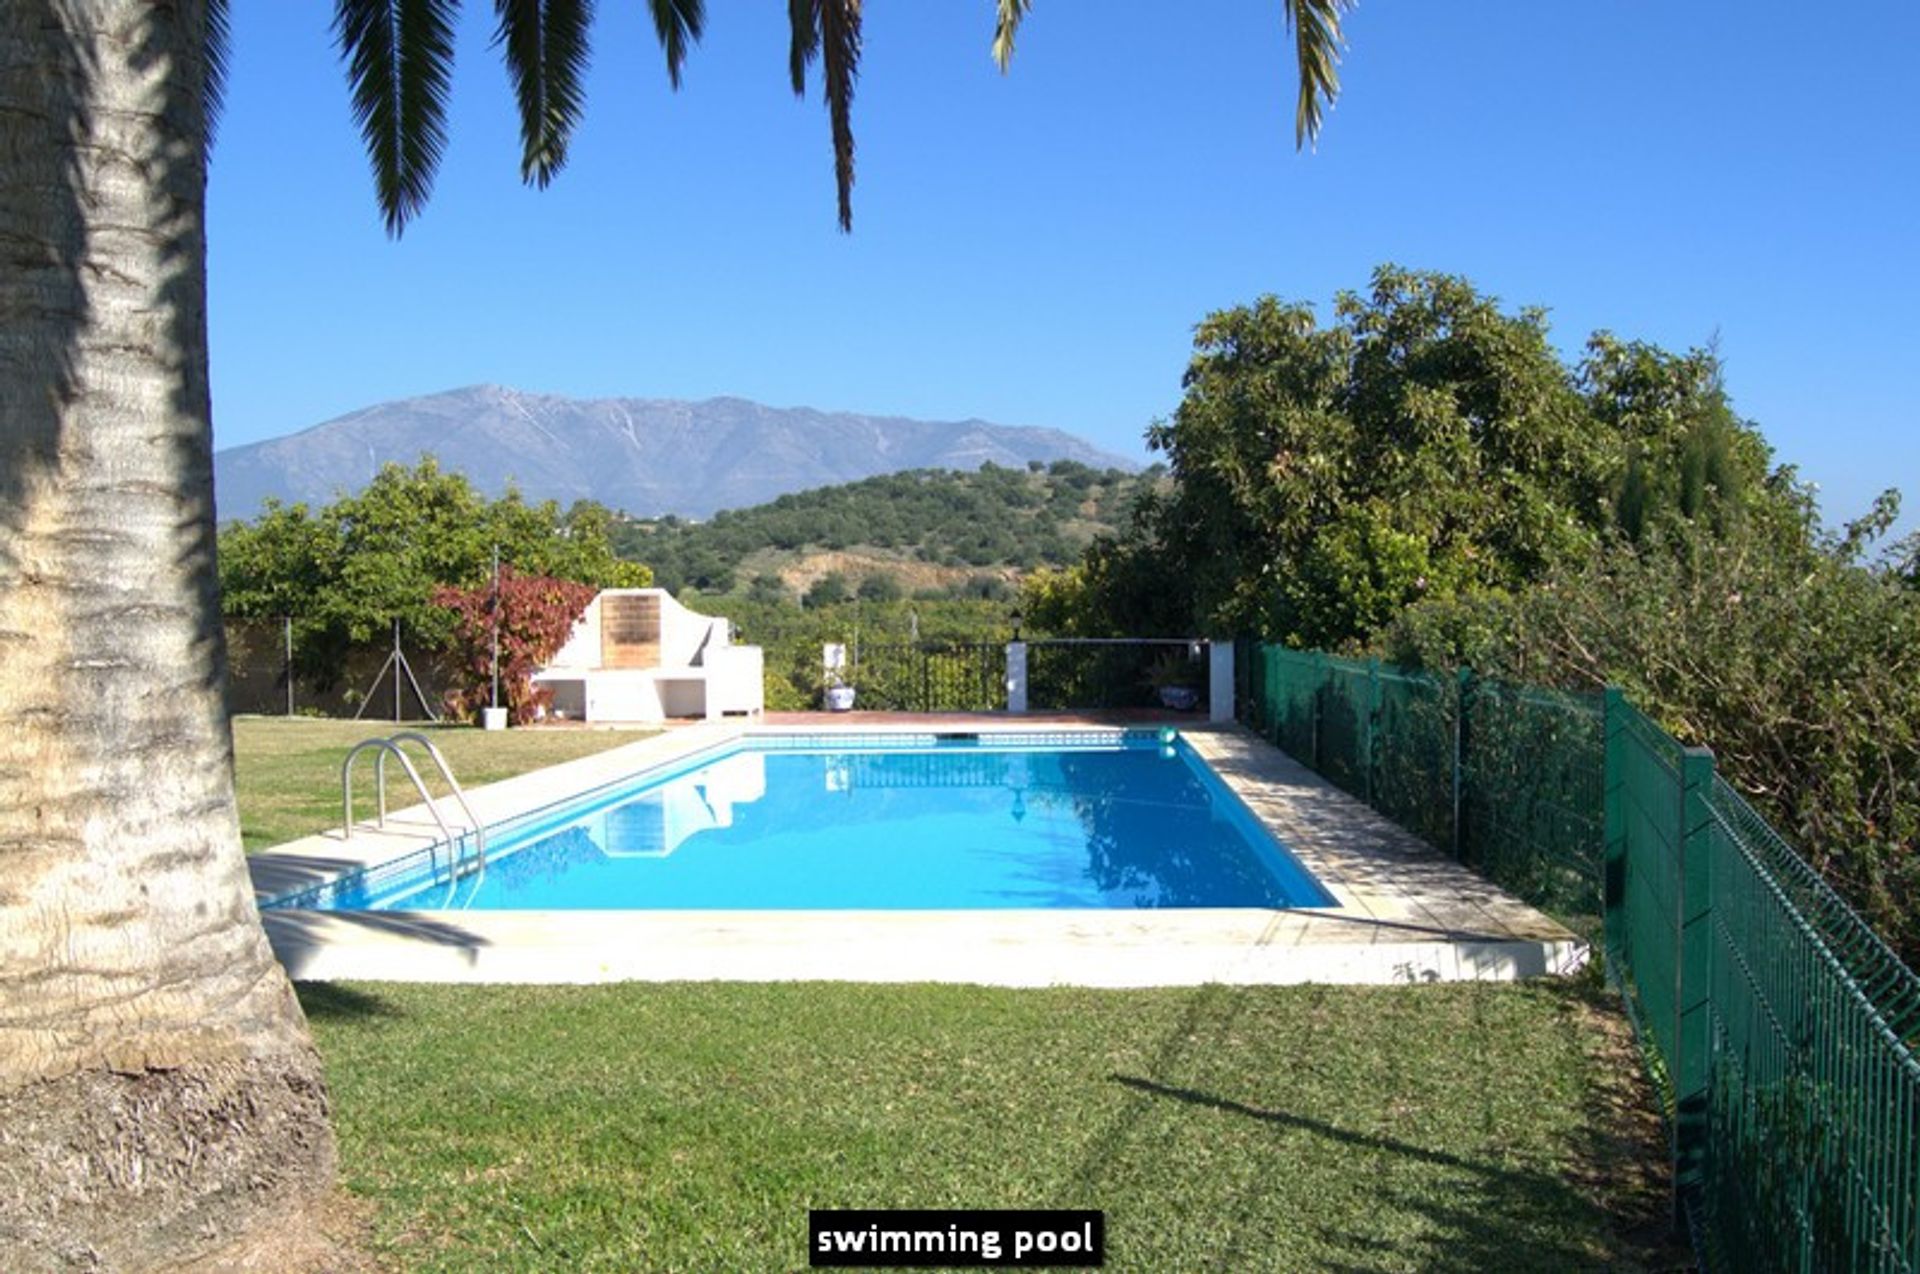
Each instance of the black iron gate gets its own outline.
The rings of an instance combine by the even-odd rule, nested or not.
[[[856,689],[856,708],[886,711],[929,712],[954,711],[999,711],[1007,707],[1005,646],[1001,643],[924,641],[915,643],[863,643],[849,650],[850,663],[845,680]]]

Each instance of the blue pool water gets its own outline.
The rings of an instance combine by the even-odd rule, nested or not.
[[[750,740],[726,752],[491,829],[485,870],[449,881],[445,849],[420,854],[269,905],[334,909],[897,909],[1285,907],[1329,905],[1332,901],[1181,739],[1167,743],[1149,732],[1127,732],[1100,746],[1037,747],[963,739],[914,747],[805,747],[790,739]]]

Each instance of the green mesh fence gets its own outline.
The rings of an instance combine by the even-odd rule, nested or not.
[[[1915,1271],[1920,1266],[1920,1070],[1912,1048],[1920,1028],[1920,979],[1916,979],[1726,783],[1715,778],[1708,798],[1711,919],[1698,1183],[1689,1200],[1691,1219],[1715,1266],[1733,1269]]]
[[[1601,695],[1552,691],[1485,679],[1459,678],[1463,722],[1460,754],[1462,826],[1458,856],[1512,892],[1580,929],[1592,931],[1602,911],[1604,733]]]
[[[1336,784],[1517,894],[1597,936],[1638,1037],[1672,1134],[1677,1214],[1708,1269],[1920,1272],[1920,981],[1715,770],[1710,751],[1684,748],[1616,692],[1573,694],[1458,675],[1437,675],[1242,641],[1236,662],[1239,719]]]
[[[1248,670],[1240,676],[1242,719],[1292,755],[1435,846],[1450,851],[1522,897],[1569,920],[1591,921],[1599,916],[1601,717],[1601,696],[1559,693],[1463,676],[1436,676],[1379,663],[1248,643],[1241,650]]]
[[[1604,816],[1607,820],[1606,947],[1610,975],[1647,1050],[1655,1086],[1668,1116],[1673,1116],[1673,1092],[1669,1064],[1678,1047],[1677,986],[1681,939],[1684,748],[1629,704],[1609,703]]]

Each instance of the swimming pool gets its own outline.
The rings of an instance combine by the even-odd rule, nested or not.
[[[269,902],[270,909],[367,910],[939,910],[1325,907],[1334,900],[1224,785],[1186,741],[1168,731],[872,736],[750,736],[489,828],[485,868],[452,878],[448,848],[437,846]]]

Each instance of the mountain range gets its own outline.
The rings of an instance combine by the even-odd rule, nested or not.
[[[768,406],[735,397],[690,401],[630,398],[583,400],[483,385],[370,406],[288,436],[220,450],[215,457],[217,502],[222,519],[252,517],[268,497],[320,505],[362,486],[388,461],[412,465],[425,453],[494,497],[513,484],[530,500],[592,500],[637,516],[707,517],[719,509],[753,506],[782,494],[908,469],[977,469],[984,461],[1015,468],[1033,461],[1071,460],[1101,468],[1138,469],[1138,465],[1060,430],[999,425],[979,420],[944,422]]]

